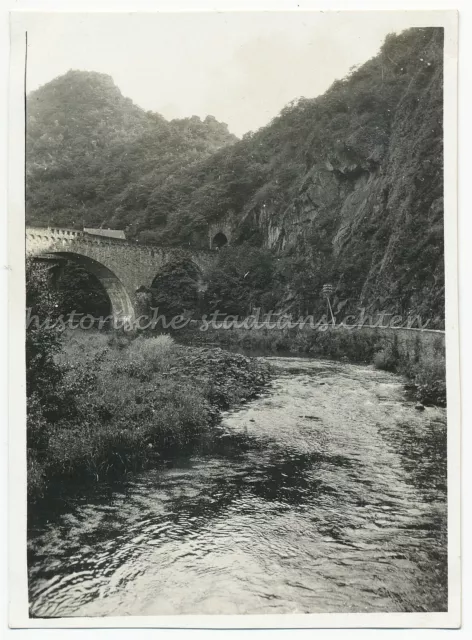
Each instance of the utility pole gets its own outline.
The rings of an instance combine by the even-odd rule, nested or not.
[[[332,317],[331,318],[333,326],[335,325],[335,320],[330,301],[330,297],[333,293],[333,286],[330,284],[325,284],[322,289],[322,293],[325,298],[326,296],[327,306],[327,315]]]

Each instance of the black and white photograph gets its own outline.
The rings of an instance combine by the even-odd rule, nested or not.
[[[10,504],[15,522],[24,524],[15,541],[15,615],[21,626],[154,625],[166,620],[239,616],[236,626],[265,626],[273,616],[287,616],[295,626],[316,626],[317,615],[331,614],[322,624],[346,626],[351,614],[364,614],[359,626],[458,626],[460,593],[459,524],[459,406],[455,176],[455,82],[457,14],[453,11],[239,12],[166,13],[19,13],[12,15],[12,90],[20,102],[13,118],[16,188],[10,201],[10,250],[14,246],[15,303],[11,310],[17,401],[11,403],[11,479],[19,498]]]

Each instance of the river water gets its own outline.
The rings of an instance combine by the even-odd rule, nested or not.
[[[267,392],[238,410],[226,413],[214,434],[192,453],[136,475],[124,483],[72,498],[64,508],[55,508],[30,522],[29,549],[29,576],[31,616],[92,616],[117,615],[447,611],[446,466],[446,410],[430,407],[419,413],[405,394],[402,378],[368,367],[308,359],[266,357],[276,368],[276,377]]]

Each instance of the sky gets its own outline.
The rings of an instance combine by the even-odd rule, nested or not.
[[[289,102],[302,96],[309,98],[322,94],[337,78],[343,78],[353,66],[361,64],[376,54],[388,33],[401,31],[412,26],[434,26],[434,12],[373,12],[281,12],[112,14],[99,13],[77,14],[30,14],[26,17],[28,36],[27,90],[31,91],[71,69],[103,72],[110,75],[123,94],[144,109],[158,112],[168,119],[197,115],[202,118],[209,114],[228,124],[229,130],[238,136],[267,124]]]

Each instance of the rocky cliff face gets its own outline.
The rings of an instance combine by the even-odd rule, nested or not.
[[[306,142],[299,136],[300,150],[293,149],[292,158],[303,158],[304,166],[299,165],[286,191],[287,198],[267,198],[234,217],[233,238],[249,239],[253,233],[262,239],[262,244],[286,255],[305,255],[314,268],[325,268],[325,280],[334,279],[340,297],[372,310],[386,309],[396,313],[420,313],[426,318],[442,318],[444,306],[443,203],[443,148],[442,110],[443,96],[442,29],[419,29],[388,39],[379,55],[343,82],[336,85],[318,101],[319,109],[332,102],[332,117],[326,129],[319,129],[316,120],[316,105],[298,105],[299,114],[291,113],[293,121],[313,117],[313,134],[305,127]],[[345,103],[339,106],[340,95]],[[316,260],[323,254],[323,261]]]

